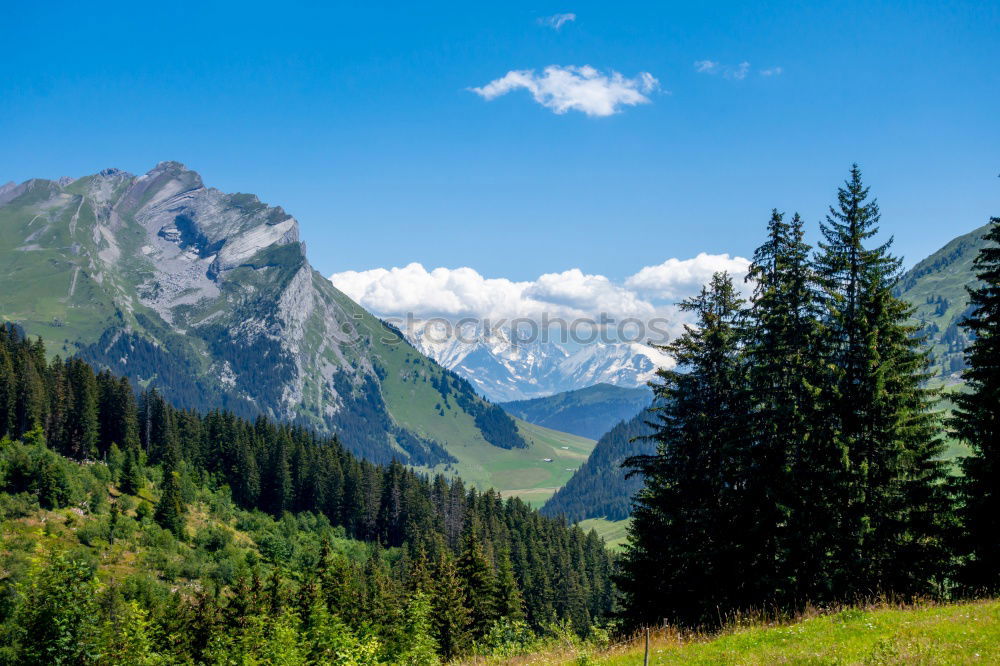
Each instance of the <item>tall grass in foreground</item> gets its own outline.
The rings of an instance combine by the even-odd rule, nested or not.
[[[650,633],[650,664],[801,664],[987,664],[1000,663],[1000,600],[985,600],[973,602],[908,606],[883,603],[868,606],[833,609],[811,609],[789,621],[769,622],[750,616],[735,619],[720,631],[711,634],[684,632],[671,628],[658,629]],[[552,639],[532,653],[518,656],[471,658],[462,664],[499,664],[547,666],[578,664],[598,664],[610,666],[630,666],[643,663],[644,633],[630,640],[606,646]]]

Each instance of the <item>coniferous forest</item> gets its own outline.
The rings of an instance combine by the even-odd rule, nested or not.
[[[929,359],[917,327],[910,322],[911,309],[894,295],[902,261],[891,253],[891,242],[877,242],[880,212],[855,165],[821,228],[821,239],[815,249],[806,244],[802,218],[772,212],[765,241],[755,253],[746,283],[752,294],[746,300],[730,276],[718,273],[699,295],[680,304],[696,322],[665,349],[677,360],[678,369],[658,371],[657,404],[650,417],[656,454],[631,457],[626,464],[645,481],[636,501],[629,541],[617,576],[626,626],[639,627],[667,622],[689,627],[717,626],[742,613],[791,614],[810,605],[860,603],[881,598],[906,601],[996,593],[1000,579],[996,497],[999,408],[997,338],[1000,328],[1000,220],[994,219],[989,245],[976,262],[980,286],[970,289],[974,309],[964,325],[976,338],[968,352],[967,390],[954,396],[959,406],[945,428],[940,394],[927,386]],[[973,449],[957,474],[942,457],[948,429]]]
[[[587,636],[612,610],[611,557],[598,537],[539,514],[519,500],[465,488],[460,480],[430,479],[398,464],[376,465],[355,457],[338,443],[300,427],[275,424],[263,418],[251,422],[222,411],[204,413],[174,409],[154,390],[136,394],[127,380],[94,370],[81,359],[48,360],[44,346],[8,324],[0,329],[0,481],[5,520],[76,506],[81,524],[43,525],[51,549],[13,545],[3,557],[6,575],[0,613],[4,662],[17,664],[191,662],[224,663],[251,658],[286,664],[296,655],[308,663],[426,663],[467,653],[474,645],[527,640],[543,632]],[[58,545],[73,531],[83,544],[102,547],[105,558],[123,547],[144,553],[136,573],[106,584],[94,575],[101,558]],[[260,556],[239,546],[249,532]]]
[[[430,477],[395,462],[375,465],[305,427],[225,411],[176,408],[160,394],[77,358],[60,359],[12,325],[0,326],[0,518],[4,525],[0,588],[0,664],[435,663],[477,655],[498,658],[526,652],[540,641],[595,641],[664,623],[687,628],[716,628],[743,614],[788,617],[808,607],[895,600],[970,598],[1000,593],[1000,431],[1000,218],[994,218],[972,287],[964,389],[950,396],[956,407],[946,418],[941,392],[928,386],[929,357],[909,307],[895,295],[902,263],[879,233],[880,211],[855,165],[810,247],[802,218],[773,211],[743,286],[722,272],[681,307],[693,323],[665,349],[678,367],[659,370],[651,411],[611,432],[622,442],[637,437],[617,489],[643,484],[634,499],[628,545],[615,557],[599,537],[490,490],[467,488],[459,478]],[[973,452],[956,466],[943,457],[945,437],[963,440]],[[511,426],[489,407],[474,417],[497,430]],[[608,496],[607,505],[623,512],[627,497]],[[593,473],[578,483],[601,484]],[[564,498],[562,512],[579,510]]]

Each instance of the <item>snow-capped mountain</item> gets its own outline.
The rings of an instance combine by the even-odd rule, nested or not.
[[[626,387],[639,387],[652,379],[657,368],[672,366],[674,361],[655,348],[637,342],[620,342],[566,343],[549,340],[520,340],[507,329],[485,329],[477,325],[469,325],[457,329],[439,319],[426,321],[411,321],[402,330],[408,340],[423,353],[464,377],[481,393],[493,401],[524,400],[605,383]]]

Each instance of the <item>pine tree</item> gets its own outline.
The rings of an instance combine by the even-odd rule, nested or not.
[[[121,492],[131,495],[137,495],[143,486],[144,478],[138,445],[134,445],[126,449],[121,475],[120,484]]]
[[[816,424],[821,424],[819,394],[823,375],[818,348],[819,305],[810,257],[811,248],[804,242],[803,222],[797,213],[788,223],[776,209],[768,224],[768,240],[756,251],[746,279],[754,285],[748,339],[749,382],[753,398],[752,426],[754,442],[749,472],[748,505],[751,515],[746,552],[750,558],[745,600],[752,607],[777,604],[782,607],[828,596],[824,573],[829,566],[830,536],[824,528],[836,522],[839,509],[828,495],[829,478],[837,472],[837,452]]]
[[[497,567],[494,597],[496,606],[496,612],[498,616],[516,620],[523,620],[525,616],[524,609],[524,599],[516,579],[514,568],[510,556],[509,549],[501,548],[497,556]]]
[[[458,563],[458,569],[466,595],[467,605],[470,611],[470,628],[475,638],[483,637],[497,617],[495,597],[496,587],[493,569],[485,554],[476,521],[472,521],[463,538],[463,546]]]
[[[437,642],[440,648],[443,659],[447,661],[461,654],[468,644],[469,611],[466,607],[466,598],[456,566],[450,554],[443,550],[439,554],[435,575],[434,592],[432,596],[432,618]]]
[[[636,499],[632,523],[618,581],[624,596],[623,616],[631,627],[649,626],[665,619],[689,627],[718,621],[718,609],[731,607],[733,594],[737,594],[746,553],[740,551],[744,496],[747,443],[748,400],[744,353],[742,346],[744,310],[728,275],[717,273],[699,295],[680,304],[682,311],[694,313],[695,326],[687,326],[684,334],[664,349],[676,359],[679,370],[660,369],[657,374],[664,382],[654,387],[658,408],[653,412],[657,455],[632,457],[625,463],[643,475],[645,484]]]
[[[968,367],[963,373],[968,391],[953,393],[956,409],[949,424],[956,436],[970,446],[973,454],[961,460],[963,475],[958,484],[962,501],[960,516],[965,537],[959,549],[966,559],[959,575],[966,592],[995,594],[1000,588],[1000,218],[994,217],[984,239],[987,243],[980,251],[974,264],[980,284],[974,288],[968,288],[972,313],[961,325],[975,337],[965,354]]]
[[[938,460],[943,446],[937,434],[933,392],[923,386],[929,361],[914,326],[908,322],[913,309],[893,295],[902,261],[889,253],[892,240],[870,249],[865,244],[878,233],[879,209],[862,182],[859,168],[854,164],[848,181],[838,192],[838,203],[821,227],[824,239],[815,265],[824,291],[824,362],[830,373],[825,382],[824,407],[828,420],[825,425],[844,461],[840,472],[829,480],[829,496],[843,506],[835,547],[835,565],[831,586],[841,598],[865,597],[880,592],[912,595],[932,592],[932,578],[942,570],[946,558],[942,536],[949,509],[943,487],[944,463]]]
[[[175,470],[176,462],[174,456],[168,456],[163,469],[163,482],[161,488],[161,495],[154,514],[154,518],[161,527],[170,531],[178,538],[183,538],[184,532],[184,510],[178,476]]]

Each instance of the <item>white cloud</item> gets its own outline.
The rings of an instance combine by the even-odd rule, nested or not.
[[[625,287],[648,298],[679,299],[692,295],[708,282],[715,272],[726,271],[741,283],[747,271],[750,262],[744,258],[727,254],[713,255],[701,252],[694,258],[683,260],[672,258],[656,266],[644,267],[625,281]]]
[[[703,73],[715,73],[719,67],[719,63],[717,62],[705,59],[705,60],[695,61],[694,65],[696,72]]]
[[[575,21],[577,17],[575,13],[558,13],[551,16],[539,18],[538,20],[539,24],[552,28],[558,31],[565,24],[569,22]]]
[[[737,67],[726,72],[726,76],[738,80],[743,80],[749,71],[750,67],[750,63],[746,61],[740,63]]]
[[[513,70],[483,86],[469,89],[489,101],[523,87],[531,93],[535,101],[558,114],[563,114],[570,110],[577,110],[591,116],[608,116],[618,112],[622,105],[632,106],[651,102],[646,95],[659,88],[659,81],[648,72],[641,72],[636,78],[627,78],[615,71],[605,74],[587,64],[581,67],[552,65],[545,68],[540,76],[533,70]]]
[[[706,59],[706,60],[695,61],[694,68],[696,72],[712,75],[718,74],[722,74],[725,78],[739,80],[745,79],[751,70],[751,65],[748,61],[744,61],[735,66],[725,65],[719,62]],[[761,76],[774,76],[782,74],[782,67],[774,67],[769,69],[760,70]]]
[[[516,282],[505,278],[487,278],[471,268],[436,268],[430,271],[417,262],[398,268],[340,272],[329,277],[333,284],[358,303],[382,317],[403,317],[410,313],[419,320],[440,316],[453,321],[464,317],[492,320],[526,318],[538,321],[545,315],[550,319],[558,317],[569,319],[585,317],[598,320],[602,313],[614,319],[663,317],[678,322],[677,302],[697,293],[716,271],[728,271],[741,288],[749,261],[741,257],[702,253],[691,259],[669,259],[658,265],[645,267],[619,284],[602,275],[585,273],[579,269],[544,274],[533,280]]]

